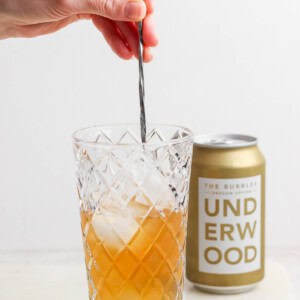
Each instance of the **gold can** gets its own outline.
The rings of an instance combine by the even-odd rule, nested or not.
[[[222,294],[230,294],[243,292],[253,289],[264,277],[265,233],[265,159],[257,145],[257,139],[250,136],[231,134],[211,135],[198,137],[195,141],[191,180],[187,244],[187,278],[203,291]]]

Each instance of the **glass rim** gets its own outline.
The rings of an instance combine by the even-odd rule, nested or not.
[[[193,141],[194,135],[192,130],[184,126],[168,124],[156,123],[146,123],[153,127],[159,127],[179,129],[184,130],[187,134],[186,136],[178,138],[165,141],[150,143],[146,142],[146,143],[141,142],[137,143],[126,143],[122,144],[112,143],[110,144],[101,142],[89,141],[86,140],[82,137],[77,136],[85,131],[89,131],[104,128],[110,129],[108,128],[126,127],[135,126],[140,127],[140,123],[112,123],[110,124],[106,124],[90,126],[79,129],[75,131],[72,135],[72,139],[74,143],[78,143],[86,145],[94,146],[109,147],[138,147],[142,146],[149,147],[160,147],[175,144],[181,144],[189,141]]]

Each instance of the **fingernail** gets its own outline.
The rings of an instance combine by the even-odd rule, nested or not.
[[[146,7],[143,1],[133,1],[128,3],[127,3],[125,7],[125,16],[130,19],[136,21],[142,20],[145,16],[146,12]]]

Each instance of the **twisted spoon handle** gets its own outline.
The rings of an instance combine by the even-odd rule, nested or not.
[[[142,21],[138,22],[139,43],[139,47],[138,51],[139,55],[139,87],[140,107],[140,119],[141,135],[141,139],[143,143],[146,143],[146,126],[145,105],[145,92],[144,77],[144,73],[143,52],[144,48],[143,37],[143,23]]]

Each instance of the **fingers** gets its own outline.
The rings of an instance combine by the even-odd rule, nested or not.
[[[115,1],[109,0],[84,0],[86,1],[78,0],[60,0],[65,5],[64,9],[74,13],[85,13],[99,15],[113,20],[124,21],[139,21],[145,18],[147,11],[146,3],[142,0],[119,0]],[[150,0],[147,0],[147,5],[151,10],[151,4]]]
[[[133,55],[138,59],[138,49],[139,43],[138,32],[136,24],[136,21],[143,17],[144,62],[150,62],[153,57],[150,47],[155,47],[158,43],[158,39],[155,31],[153,18],[152,14],[154,10],[153,4],[153,0],[120,0],[116,1],[108,0],[87,0],[84,2],[90,5],[88,9],[90,9],[84,12],[102,16],[92,16],[93,21],[96,26],[103,34],[106,40],[114,52],[119,56],[125,59],[130,59]],[[132,7],[132,15],[137,14],[129,19],[123,14],[128,14]],[[141,11],[137,7],[141,5],[143,6]],[[99,11],[94,11],[97,6]],[[92,6],[94,10],[90,11]],[[113,19],[115,21],[107,20],[109,19]]]
[[[135,57],[138,58],[138,48],[139,44],[138,35],[138,31],[136,26],[134,22],[125,22],[115,21],[115,23],[127,44]]]
[[[52,33],[57,31],[61,29],[74,22],[78,21],[79,17],[75,15],[58,21],[53,22],[39,23],[41,24],[26,25],[18,26],[18,32],[19,32],[18,36],[29,38]]]
[[[153,54],[152,53],[151,48],[148,47],[144,47],[143,59],[145,63],[147,63],[151,62],[153,58]]]
[[[120,33],[115,23],[112,21],[106,18],[104,18],[100,16],[92,16],[92,19],[94,24],[102,33],[105,39],[110,46],[113,51],[120,57],[126,60],[133,58],[133,54],[123,37]]]
[[[144,20],[143,25],[143,37],[145,45],[149,47],[153,47],[157,46],[158,42],[158,38],[155,31],[154,20],[152,14],[148,15],[147,16]]]
[[[154,10],[154,7],[153,0],[144,0],[145,3],[147,8],[147,14],[152,14]]]
[[[131,22],[121,22],[117,21],[115,22],[119,30],[127,44],[130,49],[135,57],[138,58],[138,54],[139,40],[137,27],[135,23]],[[148,48],[153,46],[153,44],[149,44],[145,43],[144,52],[144,60],[145,62],[149,62],[152,60],[153,56],[150,48]]]
[[[145,3],[147,7],[147,14],[143,21],[143,31],[144,51],[144,62],[151,62],[153,58],[153,53],[152,55],[151,47],[153,47],[157,46],[158,42],[158,38],[156,34],[155,29],[153,15],[154,9],[153,0],[145,0]]]

